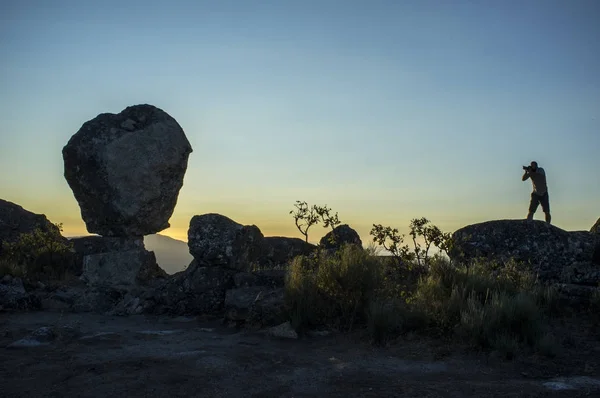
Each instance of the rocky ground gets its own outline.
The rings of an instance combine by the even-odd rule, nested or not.
[[[241,331],[225,327],[220,321],[203,321],[196,318],[143,316],[115,317],[85,313],[38,312],[34,313],[0,313],[0,397],[100,397],[113,396],[136,397],[298,397],[319,396],[342,397],[394,396],[411,397],[563,397],[600,396],[600,338],[597,330],[579,318],[557,322],[554,329],[563,336],[563,349],[555,359],[524,355],[510,362],[491,354],[473,353],[453,343],[407,336],[385,347],[376,348],[365,342],[360,330],[351,335],[315,334],[298,340],[278,338],[263,332]]]

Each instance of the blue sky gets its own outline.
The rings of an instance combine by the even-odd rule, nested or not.
[[[299,236],[288,213],[296,199],[330,206],[366,240],[373,222],[405,228],[411,218],[425,216],[448,232],[470,223],[496,219],[525,217],[532,184],[520,182],[522,165],[536,159],[547,173],[554,224],[565,229],[589,229],[600,215],[600,1],[376,1],[54,1],[0,0],[0,196],[65,224],[65,235],[86,233],[76,202],[63,176],[62,147],[84,122],[103,112],[117,113],[131,104],[150,103],[163,109],[180,122],[194,149],[170,228],[165,234],[184,239],[191,216],[216,211],[245,224],[257,224],[266,235]],[[326,231],[318,227],[310,238],[315,241]],[[544,219],[540,209],[535,218]]]

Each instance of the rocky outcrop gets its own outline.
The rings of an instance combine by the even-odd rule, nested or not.
[[[549,224],[539,221],[515,220],[500,220],[486,222],[467,226],[456,231],[453,235],[456,247],[450,255],[456,260],[469,260],[479,258],[489,259],[501,264],[511,259],[528,264],[531,270],[543,281],[558,282],[569,284],[596,285],[600,282],[600,263],[594,259],[594,250],[600,242],[600,236],[584,231],[568,232]]]
[[[66,241],[66,238],[62,238],[58,227],[50,222],[45,215],[33,213],[14,203],[0,199],[0,251],[1,253],[3,241],[11,243],[16,241],[22,233],[32,233],[35,229],[39,229],[44,232],[51,232],[58,237]]]
[[[302,255],[308,255],[314,252],[317,248],[316,246],[303,240],[298,238],[280,237],[265,237],[263,242],[261,255],[259,261],[258,261],[261,267],[270,269],[277,268],[282,268],[288,265],[291,260],[296,257]]]
[[[150,105],[130,106],[118,114],[104,113],[85,123],[63,149],[64,169],[65,177],[81,209],[81,214],[89,232],[107,236],[141,236],[155,233],[169,227],[168,221],[172,214],[182,185],[189,155],[193,151],[180,125],[169,115],[160,109]]]
[[[325,249],[338,249],[346,244],[352,244],[357,246],[362,247],[362,242],[358,233],[353,229],[346,224],[344,224],[336,227],[331,231],[321,238],[320,242],[320,246]]]
[[[277,237],[264,237],[259,228],[254,225],[242,225],[222,215],[212,213],[194,216],[191,220],[188,232],[188,242],[189,250],[197,263],[203,266],[218,266],[247,273],[254,268],[282,268],[288,265],[293,258],[299,255],[308,255],[316,250],[316,246],[297,238]]]
[[[263,236],[257,226],[244,226],[222,215],[212,213],[203,215],[196,215],[191,219],[188,234],[188,244],[190,253],[199,266],[218,266],[228,269],[243,271],[250,270],[254,264],[257,264],[261,254],[263,242]]]
[[[222,316],[224,309],[224,304],[227,290],[231,289],[234,285],[233,277],[236,271],[216,266],[209,267],[200,265],[194,260],[186,270],[173,275],[166,283],[152,292],[152,296],[144,298],[153,301],[152,305],[147,306],[149,312],[161,314],[184,315],[203,315]]]

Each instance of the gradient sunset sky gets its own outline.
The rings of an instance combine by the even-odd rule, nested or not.
[[[355,227],[366,244],[373,222],[405,229],[411,218],[425,216],[446,231],[485,220],[526,217],[531,182],[521,182],[522,166],[535,159],[546,170],[554,225],[570,230],[589,229],[600,214],[600,1],[566,0],[413,1],[393,0],[168,1],[0,0],[0,197],[64,224],[64,235],[87,234],[76,201],[63,176],[62,148],[84,122],[104,112],[117,113],[129,105],[148,103],[165,110],[181,124],[193,148],[179,200],[166,235],[185,240],[191,216],[216,211],[244,224],[255,224],[267,235],[300,236],[289,213],[297,199],[334,208],[343,222]],[[326,230],[316,226],[310,240],[317,241]],[[540,208],[535,219],[544,219]]]

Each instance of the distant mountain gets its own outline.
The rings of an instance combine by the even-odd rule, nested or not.
[[[158,234],[148,235],[144,237],[144,244],[147,250],[154,252],[159,266],[169,274],[173,274],[183,270],[188,266],[193,259],[189,252],[187,243],[170,237]]]

